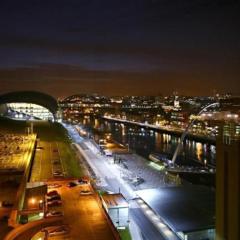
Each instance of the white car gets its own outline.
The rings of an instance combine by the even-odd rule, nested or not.
[[[65,226],[61,226],[63,227],[60,227],[48,233],[48,236],[51,236],[49,237],[54,236],[63,235],[68,233],[69,232],[69,228]]]
[[[92,191],[86,190],[81,190],[80,193],[80,195],[92,195],[93,194]]]
[[[53,176],[56,177],[64,177],[63,173],[60,171],[55,171],[54,173],[53,171]]]
[[[59,211],[50,211],[52,212],[48,212],[46,215],[46,217],[50,217],[59,216],[63,216],[63,212]]]
[[[62,186],[61,184],[53,183],[52,184],[48,184],[48,188],[50,189],[54,188],[58,188]]]

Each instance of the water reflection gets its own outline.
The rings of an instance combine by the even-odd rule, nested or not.
[[[198,142],[197,141],[196,148],[196,155],[198,160],[201,161],[202,159],[201,158],[202,154],[203,144]]]
[[[125,144],[129,144],[130,148],[134,150],[142,156],[147,157],[150,153],[155,152],[166,154],[171,159],[176,148],[178,143],[180,142],[180,138],[170,134],[162,133],[147,129],[135,126],[127,125],[120,123],[109,122],[105,120],[97,119],[79,119],[79,122],[86,126],[86,127],[92,131],[95,136],[103,135],[106,133],[112,133],[113,139],[121,143]],[[201,144],[203,143],[192,141],[187,139],[183,144],[181,152],[178,159],[182,164],[192,162],[190,163],[197,162],[205,163],[207,162],[213,164],[215,163],[215,157],[216,153],[215,146],[207,143]]]
[[[94,127],[95,129],[99,129],[100,126],[99,119],[94,119]]]

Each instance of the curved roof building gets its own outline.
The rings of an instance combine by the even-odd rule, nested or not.
[[[12,92],[0,95],[0,104],[15,103],[33,103],[44,107],[54,114],[57,112],[58,106],[56,99],[51,96],[47,94],[35,91],[19,91],[15,92]]]
[[[0,105],[4,105],[7,110],[8,114],[15,118],[26,118],[45,119],[43,120],[49,119],[53,119],[56,114],[58,109],[58,105],[56,99],[51,96],[47,94],[35,91],[18,91],[16,92],[12,92],[0,95]]]

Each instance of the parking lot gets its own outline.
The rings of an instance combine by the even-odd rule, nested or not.
[[[58,146],[56,142],[38,141],[34,160],[33,165],[31,177],[30,181],[32,182],[45,181],[54,177],[62,177],[64,176],[64,172],[62,168],[61,159],[59,153]]]
[[[50,186],[58,185],[58,187],[49,189],[49,191],[55,191],[58,193],[61,198],[61,202],[59,206],[52,206],[47,208],[48,216],[47,218],[51,218],[50,213],[55,213],[63,216],[63,220],[61,225],[57,225],[51,228],[47,228],[41,231],[34,236],[33,240],[38,239],[45,234],[48,234],[48,239],[54,239],[58,240],[63,239],[75,239],[102,240],[115,239],[109,225],[104,215],[103,210],[99,205],[96,194],[93,191],[90,185],[86,184],[77,185],[72,186],[68,181],[59,181],[57,182],[49,182]],[[56,192],[52,192],[52,196],[56,196]]]

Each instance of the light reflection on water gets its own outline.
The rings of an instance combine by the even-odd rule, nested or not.
[[[95,128],[98,131],[93,134],[98,135],[111,132],[113,139],[121,143],[125,144],[129,144],[130,148],[134,150],[145,157],[148,157],[149,153],[156,152],[166,154],[171,158],[176,148],[178,143],[180,142],[180,138],[169,134],[157,132],[153,130],[146,129],[139,127],[126,125],[122,123],[116,123],[95,119],[90,120],[86,119],[80,120],[81,123],[91,129]],[[213,164],[215,163],[215,152],[216,154],[215,146],[208,143],[202,143],[190,140],[186,140],[183,145],[180,157],[181,158],[180,162],[184,164],[184,163],[189,164],[189,162],[193,163],[194,161],[197,162],[205,163],[207,162]]]
[[[201,161],[202,152],[203,146],[203,144],[198,142],[196,144],[196,155],[198,160]]]

